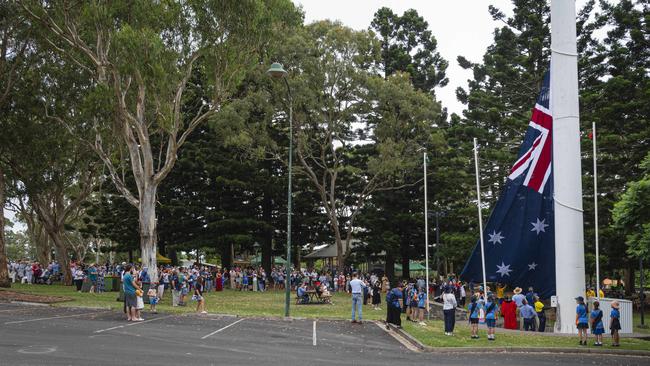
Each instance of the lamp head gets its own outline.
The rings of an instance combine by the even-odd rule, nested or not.
[[[274,78],[281,78],[287,75],[287,73],[284,69],[282,64],[275,62],[270,67],[267,71],[267,74]]]

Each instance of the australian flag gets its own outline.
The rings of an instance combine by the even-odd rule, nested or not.
[[[550,74],[546,72],[541,90],[516,161],[510,170],[506,185],[490,216],[484,232],[485,261],[487,281],[505,284],[512,288],[521,287],[525,292],[530,285],[543,299],[555,294],[555,256],[552,161],[552,129],[553,119],[549,109],[550,89]],[[461,275],[462,279],[479,283],[483,282],[480,241],[478,242],[465,266]]]

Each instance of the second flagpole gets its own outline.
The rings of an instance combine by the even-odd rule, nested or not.
[[[479,222],[479,231],[481,250],[482,269],[483,281],[483,286],[485,299],[487,300],[488,289],[487,285],[486,276],[486,272],[484,243],[483,232],[481,204],[480,185],[479,171],[478,156],[478,151],[477,138],[473,138],[474,148],[475,172],[476,178],[476,182],[477,202]]]

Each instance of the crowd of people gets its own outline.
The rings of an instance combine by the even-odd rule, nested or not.
[[[452,336],[455,328],[457,308],[467,309],[472,339],[479,339],[479,324],[484,323],[487,328],[487,340],[494,340],[497,320],[502,319],[503,329],[544,332],[546,328],[546,307],[532,287],[525,293],[519,286],[506,294],[506,286],[497,283],[494,292],[488,287],[486,292],[481,285],[459,281],[453,274],[443,278],[431,280],[427,290],[424,277],[400,281],[391,289],[387,276],[370,273],[345,272],[337,274],[335,270],[326,268],[320,271],[313,269],[294,269],[290,271],[288,283],[291,291],[295,291],[298,305],[310,303],[309,292],[315,292],[324,303],[331,303],[332,292],[345,292],[350,294],[352,303],[351,322],[363,323],[363,305],[371,304],[374,310],[381,310],[382,299],[385,295],[387,322],[401,328],[402,313],[409,320],[426,327],[424,320],[426,314],[432,310],[428,300],[439,303],[442,309],[445,335]],[[81,291],[84,280],[90,282],[89,292],[104,292],[104,279],[108,276],[120,277],[124,294],[124,309],[128,321],[142,321],[141,312],[147,298],[151,312],[156,312],[156,306],[163,298],[166,293],[171,293],[171,306],[187,306],[188,300],[195,301],[197,313],[206,313],[204,293],[214,291],[222,291],[227,288],[238,291],[264,292],[268,290],[284,290],[286,285],[286,268],[282,266],[273,266],[269,274],[260,266],[235,267],[222,269],[216,266],[196,264],[188,267],[160,265],[157,278],[151,278],[148,268],[126,263],[85,264],[71,261],[70,268],[76,291]],[[62,266],[56,260],[44,265],[35,261],[21,260],[9,262],[9,275],[12,281],[27,284],[50,284],[62,278]],[[581,345],[587,345],[587,329],[591,328],[595,338],[595,345],[602,346],[603,314],[598,302],[594,302],[592,311],[588,311],[583,296],[577,297],[576,319]],[[610,325],[614,346],[619,346],[620,315],[618,302],[613,302],[610,317]],[[595,288],[589,287],[585,296],[595,297]],[[605,296],[599,288],[599,296]]]

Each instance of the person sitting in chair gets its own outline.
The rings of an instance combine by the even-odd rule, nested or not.
[[[309,302],[309,296],[307,293],[307,287],[306,283],[303,283],[297,290],[297,296],[301,299],[301,303],[304,304],[310,303]]]
[[[325,285],[326,284],[321,284],[320,289],[320,296],[321,300],[325,303],[330,303],[331,301],[332,296],[331,294]]]

